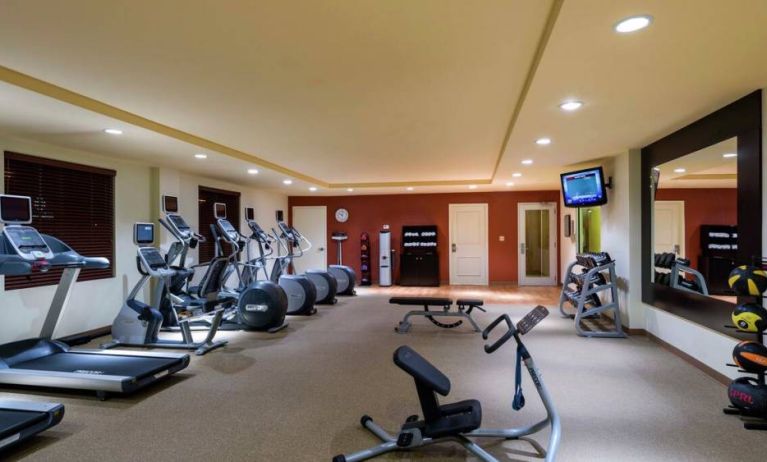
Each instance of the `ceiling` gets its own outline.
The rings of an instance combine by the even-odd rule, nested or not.
[[[124,0],[0,1],[0,102],[0,132],[68,147],[117,156],[301,195],[313,184],[319,194],[395,192],[465,191],[473,184],[480,190],[558,188],[558,174],[568,167],[644,145],[756,89],[767,87],[767,67],[762,45],[767,42],[767,1],[739,0],[736,8],[729,2],[649,1],[561,0],[450,0],[260,1],[140,2]],[[624,35],[613,32],[616,21],[634,14],[652,14],[654,23],[646,30]],[[557,105],[568,97],[584,101],[582,110],[563,113]],[[126,133],[117,139],[100,133],[107,126],[120,126]],[[553,140],[550,146],[537,146],[534,141],[543,135]],[[210,157],[197,162],[191,155],[202,150]],[[261,172],[256,177],[243,172],[255,165]],[[288,176],[295,181],[289,188],[281,183]]]
[[[724,157],[725,154],[737,154],[737,138],[733,137],[655,167],[660,173],[659,189],[691,188],[696,189],[725,188],[737,188],[737,157]]]

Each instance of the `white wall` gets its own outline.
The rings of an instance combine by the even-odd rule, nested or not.
[[[149,217],[150,196],[149,190],[150,172],[149,167],[78,151],[64,149],[48,145],[0,137],[0,171],[3,171],[2,152],[6,150],[27,154],[117,170],[115,181],[115,278],[77,283],[74,287],[70,301],[53,336],[60,337],[110,325],[126,294],[138,279],[134,261],[135,250],[132,240],[132,224],[137,221],[146,221]],[[0,343],[38,336],[56,286],[5,291],[3,277],[0,278]],[[0,191],[4,191],[3,175],[0,175]]]
[[[110,325],[128,293],[139,279],[135,266],[135,247],[133,243],[132,224],[139,221],[156,222],[161,194],[179,195],[180,211],[195,229],[198,221],[197,196],[198,186],[202,185],[241,192],[241,207],[255,207],[257,219],[265,225],[273,226],[275,209],[287,210],[288,199],[286,195],[241,186],[162,168],[156,169],[147,165],[129,162],[110,157],[0,136],[0,191],[4,191],[3,172],[3,151],[9,151],[116,170],[115,187],[115,278],[75,283],[70,301],[61,316],[54,337],[63,337]],[[0,343],[38,336],[56,286],[4,291],[4,280],[0,275]],[[192,255],[196,261],[196,252]]]

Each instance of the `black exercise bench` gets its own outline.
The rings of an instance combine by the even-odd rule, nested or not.
[[[454,328],[462,324],[464,320],[458,320],[451,323],[443,323],[435,319],[435,317],[459,317],[467,319],[471,324],[476,332],[481,332],[481,330],[470,314],[475,308],[484,312],[487,311],[482,308],[484,301],[477,299],[457,299],[457,311],[451,311],[453,304],[453,300],[448,298],[432,297],[392,297],[388,303],[407,306],[422,306],[424,310],[414,310],[407,313],[403,319],[395,329],[399,333],[407,333],[412,325],[409,319],[412,316],[424,316],[437,326],[443,328]],[[429,309],[432,307],[439,307],[443,311],[433,311]]]

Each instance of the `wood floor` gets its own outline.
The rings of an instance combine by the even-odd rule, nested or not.
[[[357,289],[359,294],[422,297],[446,297],[456,300],[460,298],[478,298],[483,300],[487,303],[500,303],[537,305],[541,304],[549,306],[558,304],[561,288],[557,286],[528,286],[508,285],[474,286],[443,285],[439,287],[405,287],[401,286],[381,287],[377,286],[361,287]]]

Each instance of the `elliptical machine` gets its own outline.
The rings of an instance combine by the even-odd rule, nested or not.
[[[288,307],[288,301],[285,291],[278,285],[268,281],[253,281],[234,290],[226,288],[226,282],[232,273],[226,270],[222,273],[221,280],[222,292],[236,300],[235,308],[229,311],[233,314],[224,320],[232,329],[243,330],[262,330],[274,333],[286,328],[288,324],[284,322]],[[227,257],[228,267],[234,269],[238,276],[238,280],[242,282],[240,266],[238,259],[241,249],[240,234],[226,218],[226,204],[214,204],[215,210],[216,223],[210,227],[217,240],[217,252]],[[231,252],[226,256],[223,244],[228,244]]]
[[[164,199],[166,219],[160,219],[160,223],[177,239],[166,256],[166,261],[172,262],[179,258],[181,267],[191,272],[187,275],[182,275],[168,285],[158,284],[157,291],[161,293],[169,289],[172,294],[189,302],[203,303],[209,312],[212,306],[221,306],[225,309],[219,330],[245,330],[266,331],[272,333],[280,331],[288,326],[284,321],[287,305],[287,298],[281,288],[260,281],[236,291],[226,289],[225,282],[231,274],[228,270],[233,263],[236,271],[239,248],[235,237],[231,255],[221,252],[221,242],[217,241],[217,255],[209,262],[184,268],[185,258],[189,248],[193,248],[201,236],[193,232],[183,218],[178,214],[177,199],[172,197],[171,200]],[[194,269],[207,266],[207,272],[198,286],[190,286]],[[228,224],[228,228],[234,229],[226,219],[226,211],[225,204],[214,204],[214,212],[217,219],[222,219]],[[212,325],[213,319],[207,318],[192,323],[201,328]],[[221,233],[216,232],[219,223],[213,225],[214,236],[221,238]],[[167,205],[175,206],[170,212]]]
[[[280,285],[286,292],[288,299],[288,315],[314,315],[317,311],[315,305],[317,294],[315,285],[307,276],[301,275],[293,275],[288,273],[292,256],[289,253],[283,256],[279,255],[274,257],[274,264],[271,271],[270,278],[271,281]],[[272,228],[272,232],[275,239],[281,246],[285,245],[277,232]],[[277,220],[278,224],[282,222],[281,211],[277,211]]]
[[[285,262],[288,267],[294,264],[294,260],[301,257],[312,248],[311,242],[293,227],[288,225],[283,221],[279,221],[278,226],[281,232],[281,236],[280,245],[286,250]],[[337,289],[337,280],[330,272],[322,269],[307,269],[303,274],[315,285],[316,293],[316,304],[335,304],[337,301],[336,297]],[[306,244],[306,247],[302,247],[302,242]],[[295,253],[298,248],[298,254]]]
[[[134,228],[134,243],[138,246],[137,257],[137,268],[142,277],[130,293],[113,323],[111,330],[113,341],[100,346],[105,349],[121,346],[130,346],[154,348],[187,349],[194,350],[197,355],[203,355],[212,350],[227,345],[227,340],[213,341],[221,322],[224,310],[220,308],[214,311],[207,335],[203,341],[197,342],[193,338],[190,323],[195,317],[179,318],[176,309],[172,310],[182,335],[182,340],[159,339],[159,334],[163,321],[163,317],[159,310],[151,305],[135,299],[150,279],[156,279],[162,285],[177,275],[176,271],[170,268],[158,249],[152,246],[155,240],[154,223],[135,223]],[[169,299],[174,296],[166,291],[166,295]],[[173,305],[173,299],[168,301]],[[182,304],[180,298],[177,303]]]
[[[342,245],[344,241],[348,239],[348,234],[341,232],[333,232],[331,238],[331,239],[337,243],[337,248],[338,264],[334,265],[328,265],[328,270],[334,277],[337,281],[337,294],[342,295],[351,296],[356,295],[355,287],[356,281],[356,272],[350,267],[342,264]]]

